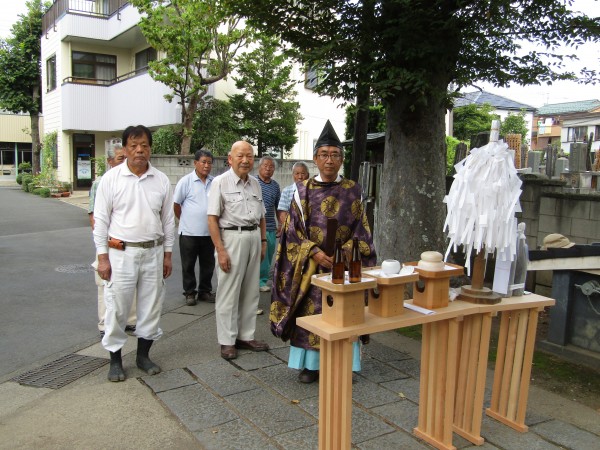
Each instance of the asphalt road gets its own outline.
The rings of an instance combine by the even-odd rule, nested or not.
[[[0,383],[27,371],[88,346],[99,339],[97,327],[97,293],[91,266],[95,252],[87,212],[79,207],[49,198],[43,198],[24,192],[18,188],[0,187]],[[163,311],[169,311],[183,304],[181,281],[181,269],[178,246],[176,241],[173,256],[173,274],[167,281],[167,293]]]

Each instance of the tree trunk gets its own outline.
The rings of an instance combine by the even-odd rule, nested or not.
[[[357,107],[355,116],[354,131],[352,150],[352,157],[350,178],[355,181],[358,181],[361,163],[365,161],[366,153],[369,113],[369,86],[361,82],[357,89],[357,100],[356,105]]]
[[[191,95],[189,103],[186,108],[182,108],[182,126],[183,124],[181,147],[181,155],[188,155],[190,154],[193,129],[193,122],[194,116],[198,108],[198,104],[203,97],[205,91],[203,91],[199,94]]]
[[[36,174],[40,173],[41,169],[40,162],[40,151],[41,147],[39,129],[39,113],[30,113],[31,136],[32,148],[32,174]]]
[[[445,193],[445,108],[429,96],[427,107],[417,105],[414,109],[402,97],[388,98],[385,105],[387,126],[379,212],[376,217],[375,240],[379,260],[390,259],[397,259],[403,262],[419,260],[421,252],[429,250],[445,252],[443,232],[446,210],[443,200]]]

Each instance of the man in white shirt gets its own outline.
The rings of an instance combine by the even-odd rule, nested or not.
[[[115,382],[125,380],[125,373],[122,366],[121,350],[127,339],[125,328],[128,314],[137,288],[137,326],[135,334],[138,338],[136,365],[151,375],[159,373],[162,369],[148,358],[148,353],[153,342],[161,337],[162,333],[159,324],[165,293],[164,279],[170,276],[172,269],[172,251],[175,228],[171,187],[167,176],[150,165],[152,136],[148,128],[140,125],[128,127],[123,133],[122,141],[126,152],[127,161],[106,173],[97,190],[94,212],[95,225],[93,234],[98,256],[98,274],[105,282],[105,300],[106,304],[105,331],[102,344],[110,353],[111,358],[108,379]]]
[[[104,337],[104,320],[105,314],[104,291],[104,282],[95,271],[95,279],[97,287],[98,311],[98,328],[100,332],[100,337]],[[119,165],[125,161],[125,151],[119,142],[106,150],[106,161],[108,165],[108,170]],[[88,213],[92,231],[94,227],[94,211],[95,199],[97,188],[103,176],[98,176],[90,188]],[[135,299],[129,314],[125,331],[129,333],[134,333],[136,326],[136,316]],[[97,258],[92,265],[96,270],[98,262]]]
[[[212,291],[212,279],[215,265],[214,248],[209,232],[207,218],[207,209],[208,195],[213,178],[210,174],[212,168],[213,156],[211,152],[204,150],[197,150],[194,156],[194,171],[181,178],[176,185],[174,196],[174,212],[179,221],[179,244],[182,268],[183,293],[188,306],[193,306],[198,301],[215,303],[215,297]],[[199,268],[199,277],[196,281],[195,270],[197,261]]]

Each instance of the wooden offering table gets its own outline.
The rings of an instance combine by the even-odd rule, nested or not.
[[[345,450],[351,448],[352,374],[351,370],[352,344],[358,336],[423,324],[418,426],[413,430],[417,436],[439,449],[456,449],[452,444],[453,431],[478,445],[484,443],[480,434],[491,321],[491,317],[498,312],[502,312],[500,339],[495,372],[491,406],[487,411],[488,415],[520,431],[528,430],[523,423],[527,402],[530,374],[538,312],[544,307],[553,305],[555,300],[532,294],[527,296],[507,298],[495,305],[473,304],[457,300],[429,315],[406,309],[400,316],[384,317],[373,315],[365,307],[365,319],[363,323],[340,327],[324,321],[322,315],[296,318],[298,325],[321,337],[321,356],[319,396],[319,450]]]

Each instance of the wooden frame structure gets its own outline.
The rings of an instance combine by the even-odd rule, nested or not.
[[[546,306],[555,305],[553,299],[533,294],[527,296],[506,298],[497,304],[476,304],[460,301],[451,302],[447,307],[436,309],[434,314],[424,315],[409,309],[399,316],[385,317],[373,315],[365,307],[365,319],[363,323],[341,327],[325,322],[321,315],[297,318],[298,325],[321,337],[321,357],[319,399],[319,450],[345,450],[351,447],[352,381],[351,363],[352,357],[352,343],[359,336],[421,324],[423,328],[418,426],[414,429],[415,435],[439,449],[453,450],[452,433],[456,432],[478,446],[485,442],[480,435],[491,324],[491,316],[502,312],[500,339],[492,395],[492,405],[487,411],[488,415],[520,431],[527,431],[524,420],[527,403],[530,374],[538,312]]]

